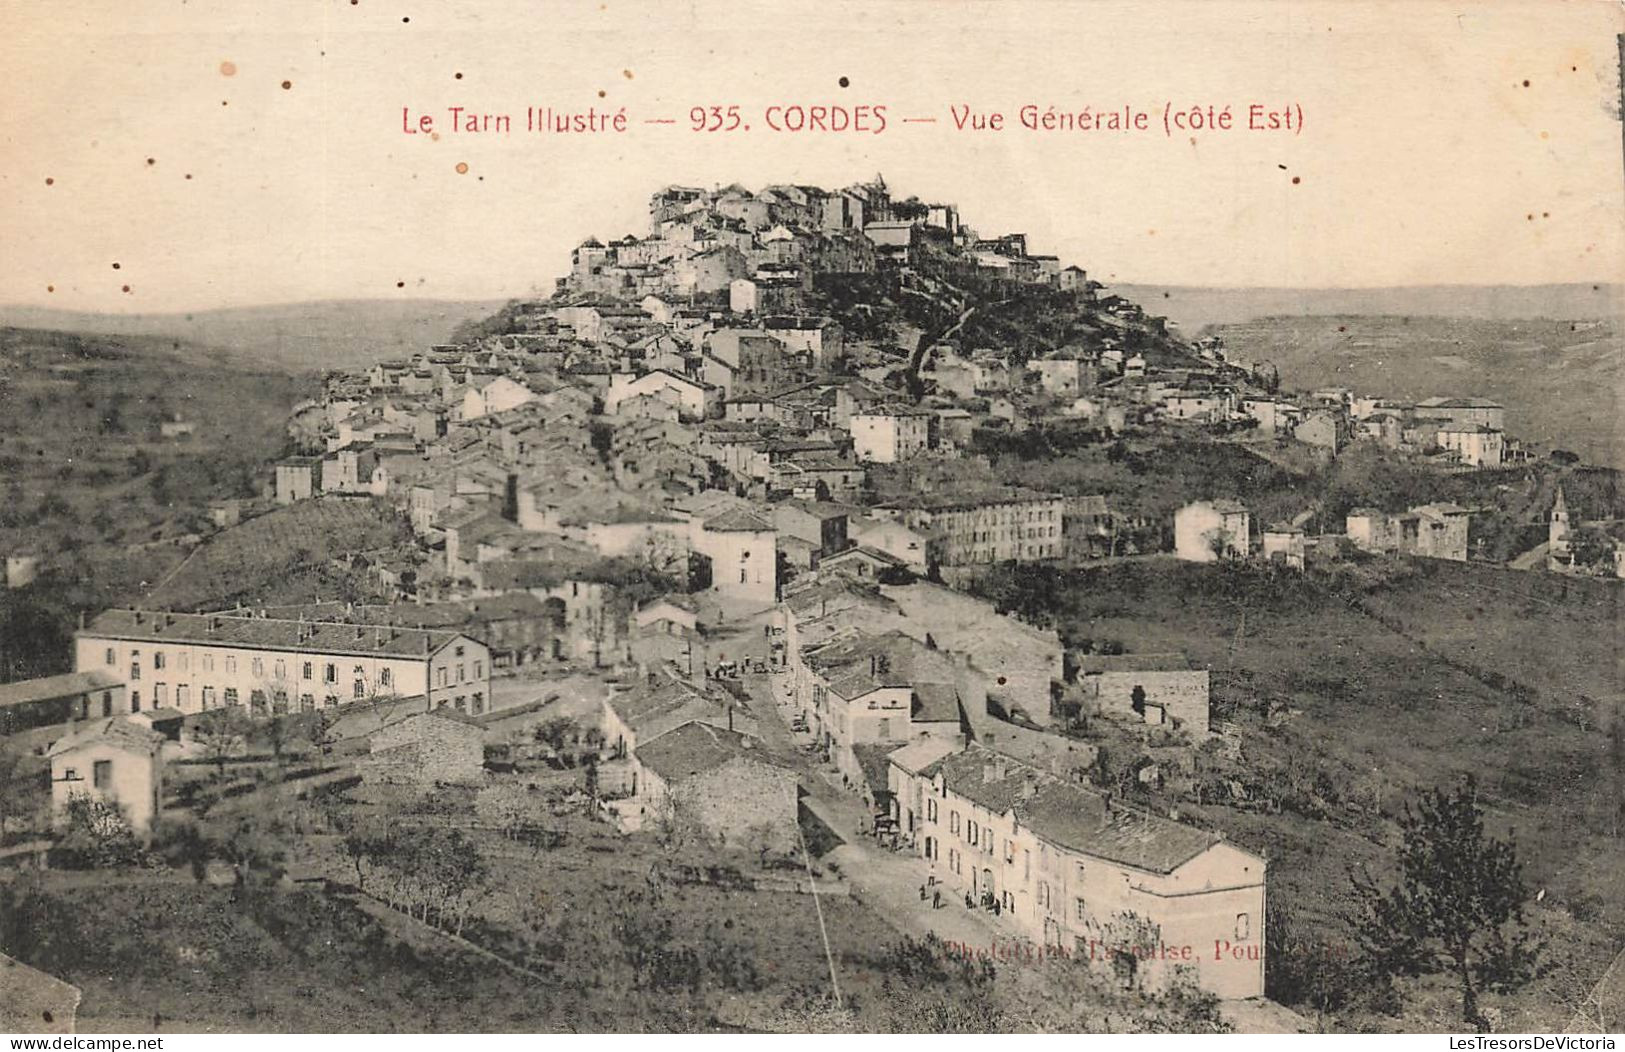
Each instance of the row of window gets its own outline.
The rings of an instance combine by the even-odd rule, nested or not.
[[[142,677],[141,651],[137,649],[131,651],[129,679],[139,681]],[[330,662],[323,664],[322,681],[329,684],[338,683],[337,664]],[[265,676],[264,658],[254,656],[250,662],[250,674],[257,677]],[[162,650],[152,653],[152,670],[157,671],[165,670],[167,664],[166,655]],[[272,665],[272,678],[287,679],[286,661],[277,658]],[[225,675],[235,675],[239,669],[235,655],[226,655],[223,662]],[[380,687],[392,687],[392,669],[386,666],[379,670],[378,679]],[[303,661],[300,679],[311,681],[314,675],[314,662]],[[202,672],[214,672],[214,654],[204,654],[200,662]],[[105,657],[107,666],[117,665],[117,654],[115,648],[107,648]],[[189,671],[189,655],[183,652],[179,656],[178,671]],[[365,677],[365,667],[357,664],[352,672],[357,679]],[[482,662],[475,662],[475,677],[480,677],[482,670]]]
[[[1029,540],[1056,536],[1057,530],[1055,526],[973,531],[968,543],[985,543],[1013,539]]]
[[[979,846],[983,854],[991,854],[995,837],[991,829],[968,817],[963,824],[965,840],[973,846]],[[1055,895],[1050,883],[1040,880],[1035,889],[1036,905],[1047,913],[1053,913]],[[1250,939],[1250,915],[1246,913],[1236,914],[1235,939],[1240,940]],[[1074,920],[1086,923],[1090,918],[1086,899],[1080,895],[1074,898]],[[962,874],[963,853],[950,847],[947,867],[957,875]],[[937,801],[929,796],[924,800],[926,820],[933,822],[937,821],[939,810]],[[949,820],[950,832],[957,835],[961,830],[960,814],[955,810],[950,810]],[[1007,838],[1004,842],[1005,864],[1014,865],[1015,844]],[[1040,870],[1050,872],[1050,856],[1046,846],[1040,843]],[[1077,882],[1081,885],[1085,876],[1085,864],[1079,860],[1075,865]],[[1031,876],[1030,851],[1022,850],[1026,878]],[[1014,899],[1007,890],[1002,897],[1005,909],[1013,908]],[[928,844],[928,858],[934,848]]]

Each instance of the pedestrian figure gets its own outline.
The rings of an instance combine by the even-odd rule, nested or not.
[[[919,892],[920,901],[925,901],[927,897],[927,893],[925,885],[921,884]]]
[[[992,905],[992,910],[995,916],[999,916],[1001,912],[1001,900],[995,899]]]
[[[968,890],[965,894],[965,904],[967,909],[974,909],[974,903],[970,892]]]
[[[941,904],[941,892],[940,889],[933,891],[932,902],[932,906],[934,910],[940,908]]]

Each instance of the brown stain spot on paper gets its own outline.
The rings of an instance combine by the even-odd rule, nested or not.
[[[397,281],[396,286],[399,289],[403,289],[405,286],[405,281]]]
[[[291,80],[285,80],[281,82],[281,88],[284,90],[291,90],[292,86]]]
[[[146,164],[149,166],[153,166],[157,163],[155,158],[149,156],[146,160]]]
[[[629,69],[623,69],[623,75],[626,79],[630,80],[634,78],[633,72]]]
[[[1290,182],[1294,185],[1299,185],[1301,182],[1301,177],[1297,176],[1293,176]]]
[[[456,165],[455,169],[458,174],[467,174],[469,167],[466,162],[460,162]]]
[[[607,94],[606,90],[600,89],[597,94],[599,98],[605,98]]]
[[[1528,79],[1522,80],[1522,87],[1529,88],[1531,83]]]
[[[454,79],[459,80],[463,79],[463,72],[456,72],[454,75]]]
[[[47,285],[47,293],[54,293],[55,290],[54,285]]]
[[[49,187],[54,185],[54,177],[46,177],[45,181],[45,185]]]
[[[849,78],[845,76],[841,76],[838,80],[838,85],[842,88],[847,88],[850,84]]]
[[[127,294],[131,292],[131,285],[126,284],[121,287],[122,292]]]
[[[118,262],[111,263],[112,269],[117,270],[121,269],[121,264]]]
[[[234,76],[237,71],[237,67],[234,62],[228,60],[220,62],[219,71],[222,76],[229,77]]]
[[[438,142],[440,139],[440,132],[431,132],[430,137],[432,141]]]

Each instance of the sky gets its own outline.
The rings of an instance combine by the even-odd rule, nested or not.
[[[1055,254],[1108,282],[1313,288],[1613,281],[1625,270],[1625,191],[1615,36],[1625,25],[1615,3],[1071,3],[1067,2],[565,3],[534,0],[141,0],[9,0],[0,63],[9,81],[0,115],[0,303],[112,312],[167,312],[319,299],[380,298],[495,299],[551,287],[580,239],[645,231],[648,194],[663,184],[848,184],[882,174],[896,193],[955,203],[979,233],[1027,232],[1031,251]],[[882,134],[772,132],[768,106],[886,106]],[[1250,103],[1303,111],[1297,131],[1163,130],[1164,106],[1225,109],[1243,126]],[[1023,104],[1069,111],[1145,111],[1147,132],[1027,131],[1017,121]],[[525,107],[627,114],[625,133],[550,135],[524,132]],[[692,132],[691,108],[736,105],[750,132]],[[513,117],[510,135],[451,132],[451,107]],[[957,130],[953,106],[1004,114],[1002,131]],[[435,120],[439,136],[403,132],[403,109]]]

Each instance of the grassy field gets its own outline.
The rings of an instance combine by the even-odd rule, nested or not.
[[[180,567],[146,596],[149,604],[174,609],[218,608],[232,603],[285,604],[312,600],[325,586],[327,599],[335,598],[344,582],[335,581],[330,563],[363,553],[394,549],[410,542],[406,525],[387,504],[367,498],[328,498],[281,507],[210,536]]]
[[[1350,872],[1387,876],[1397,841],[1396,813],[1417,791],[1475,775],[1495,833],[1515,840],[1531,893],[1545,892],[1530,918],[1548,940],[1547,973],[1522,992],[1499,1000],[1510,1030],[1546,1030],[1563,1025],[1580,988],[1596,981],[1625,940],[1625,887],[1615,876],[1625,861],[1625,840],[1615,821],[1625,778],[1610,762],[1604,729],[1618,701],[1620,588],[1606,583],[1566,584],[1559,579],[1450,564],[1398,564],[1375,560],[1343,573],[1302,576],[1254,568],[1146,562],[1072,572],[1054,583],[1052,615],[1066,638],[1120,639],[1134,652],[1182,651],[1214,672],[1213,711],[1237,752],[1214,745],[1200,749],[1190,792],[1152,800],[1270,857],[1271,903],[1292,913],[1299,938],[1348,947],[1353,906]],[[1448,1028],[1456,1009],[1449,990],[1418,984],[1400,1018],[1352,1010],[1337,1021],[1340,1028]]]

